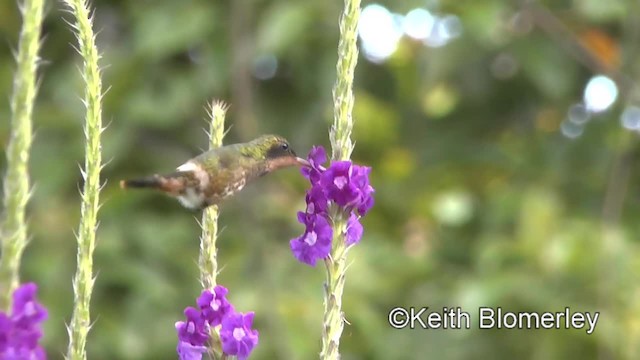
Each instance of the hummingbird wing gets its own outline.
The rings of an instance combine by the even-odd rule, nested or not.
[[[204,188],[205,195],[209,203],[218,203],[223,199],[241,190],[245,186],[247,182],[255,177],[259,161],[249,156],[244,155],[240,148],[241,144],[235,144],[222,147],[208,151],[196,157],[192,161],[198,163],[202,169],[206,171],[209,176],[209,184]]]

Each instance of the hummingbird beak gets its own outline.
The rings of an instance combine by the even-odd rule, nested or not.
[[[267,162],[267,168],[269,172],[283,168],[294,166],[310,166],[309,162],[306,160],[298,157],[290,156],[277,157],[279,158],[272,159]]]
[[[299,165],[302,166],[310,167],[311,166],[309,162],[305,159],[298,157],[296,157],[296,160]]]

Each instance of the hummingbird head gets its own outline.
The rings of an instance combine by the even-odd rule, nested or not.
[[[250,142],[250,148],[255,150],[254,154],[262,160],[266,162],[268,172],[282,168],[296,165],[300,166],[301,165],[308,166],[307,160],[298,157],[286,139],[277,135],[264,135]]]

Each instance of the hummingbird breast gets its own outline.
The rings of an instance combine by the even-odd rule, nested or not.
[[[180,192],[175,195],[182,205],[188,208],[195,209],[202,209],[208,206],[221,203],[224,199],[233,195],[244,188],[247,182],[253,178],[253,171],[239,164],[234,164],[217,161],[216,166],[207,166],[194,158],[176,169],[188,176],[192,181],[186,182],[185,186]]]

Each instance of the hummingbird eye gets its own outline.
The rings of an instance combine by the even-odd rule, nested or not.
[[[294,155],[295,156],[288,142],[282,140],[273,144],[266,154],[266,158],[274,159],[280,157],[286,157]]]

